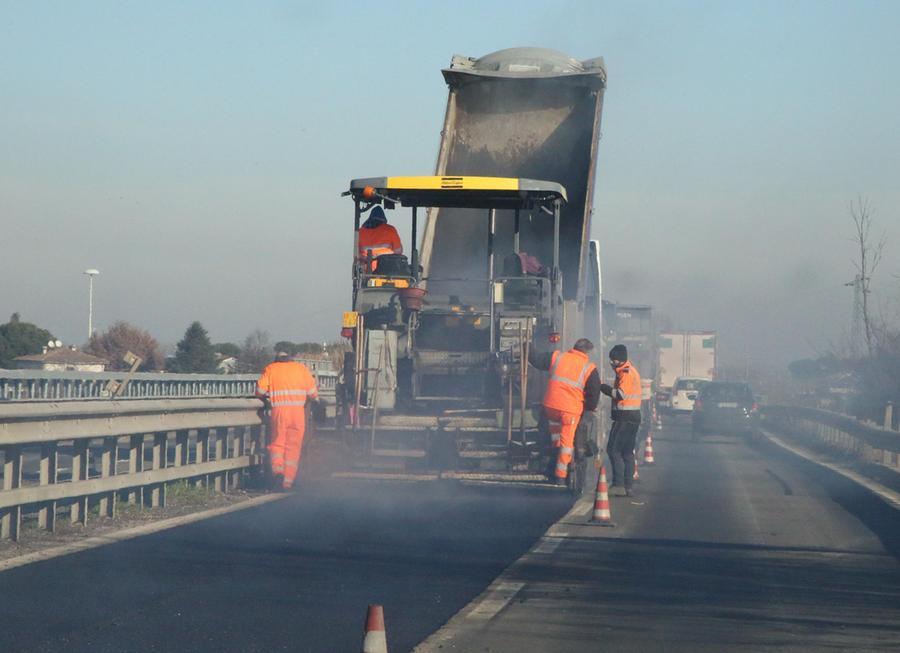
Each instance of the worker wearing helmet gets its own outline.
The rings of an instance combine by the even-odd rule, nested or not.
[[[308,400],[317,401],[318,397],[315,379],[304,364],[291,360],[287,352],[278,352],[275,361],[266,367],[257,382],[257,394],[271,405],[271,415],[268,450],[271,470],[277,486],[284,490],[290,489],[294,484],[299,467],[305,430],[305,409]]]
[[[361,261],[368,261],[371,255],[372,270],[377,269],[376,257],[386,254],[402,254],[403,252],[401,240],[396,228],[388,224],[386,216],[381,206],[377,205],[372,209],[368,218],[363,224],[359,230],[358,240],[359,250],[358,254]]]
[[[583,413],[590,413],[596,409],[600,394],[600,381],[597,369],[588,357],[594,346],[590,340],[581,337],[568,352],[555,351],[551,353],[529,356],[529,362],[538,369],[549,371],[550,375],[542,404],[550,427],[551,446],[556,449],[556,458],[550,481],[558,485],[566,485],[569,465],[574,458],[575,434]]]
[[[601,384],[600,391],[612,399],[612,425],[607,445],[607,449],[612,464],[613,478],[613,493],[619,495],[623,486],[625,496],[632,496],[632,488],[635,466],[635,458],[634,453],[636,437],[641,421],[642,384],[638,371],[628,360],[628,353],[625,345],[617,344],[609,352],[610,363],[616,375],[614,385]]]

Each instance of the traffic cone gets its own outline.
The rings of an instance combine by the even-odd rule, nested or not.
[[[633,480],[637,481],[640,480],[639,471],[638,466],[639,468],[639,457],[636,451],[634,453],[634,467]]]
[[[614,524],[611,520],[610,506],[608,492],[608,486],[605,469],[602,465],[599,470],[598,482],[596,491],[594,507],[592,517],[589,523],[594,525],[608,527],[613,527]]]
[[[652,435],[648,432],[645,445],[644,454],[644,463],[650,465],[655,463],[653,447],[652,439]]]
[[[362,647],[362,653],[387,653],[386,635],[384,621],[383,606],[379,605],[368,605],[364,636]]]

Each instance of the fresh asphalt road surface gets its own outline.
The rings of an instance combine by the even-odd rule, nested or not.
[[[0,573],[0,651],[11,652],[238,651],[338,652],[359,650],[367,603],[384,604],[391,651],[408,651],[475,597],[571,506],[571,499],[561,492],[490,487],[464,487],[454,483],[392,483],[333,480],[311,483],[283,501],[139,538]]]
[[[488,619],[456,619],[459,628],[439,631],[440,643],[427,650],[503,653],[611,651],[723,651],[900,650],[900,523],[897,514],[856,486],[766,445],[734,437],[712,436],[693,444],[686,428],[672,428],[655,435],[656,466],[643,468],[637,497],[611,499],[615,530],[586,526],[584,516],[566,518],[561,538],[503,574],[517,590],[509,602],[495,600]],[[0,574],[0,639],[4,651],[358,651],[366,604],[385,604],[390,652],[408,651],[473,599],[511,562],[520,556],[571,504],[563,495],[547,492],[425,483],[409,484],[333,481],[310,484],[285,501]]]
[[[493,653],[615,651],[900,651],[900,518],[896,512],[854,484],[782,452],[772,445],[736,437],[710,436],[694,444],[687,428],[672,428],[655,435],[656,466],[643,468],[636,497],[610,500],[615,529],[584,525],[585,517],[571,518],[553,530],[566,532],[551,556],[531,555],[501,579],[519,589],[501,612],[485,623],[473,618],[457,620],[458,627],[443,631],[439,651],[489,651]],[[439,650],[436,644],[422,649],[429,652]]]

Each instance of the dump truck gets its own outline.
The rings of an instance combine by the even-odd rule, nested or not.
[[[482,482],[539,482],[552,455],[540,405],[546,377],[527,364],[529,354],[569,348],[577,337],[588,336],[599,344],[601,332],[599,247],[589,240],[595,172],[606,71],[600,58],[581,62],[554,51],[519,47],[476,58],[456,56],[443,72],[449,92],[435,175],[354,179],[345,193],[352,199],[355,230],[352,309],[345,314],[342,334],[353,344],[344,361],[342,432],[354,473],[411,473]],[[358,229],[374,206],[382,206],[390,217],[408,208],[411,228],[406,255],[390,254],[371,259],[359,251]],[[570,474],[570,489],[579,489],[584,467]]]

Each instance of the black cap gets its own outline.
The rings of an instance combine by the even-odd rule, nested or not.
[[[617,344],[610,350],[609,355],[610,360],[615,360],[624,362],[628,360],[628,354],[626,346],[622,344]]]

